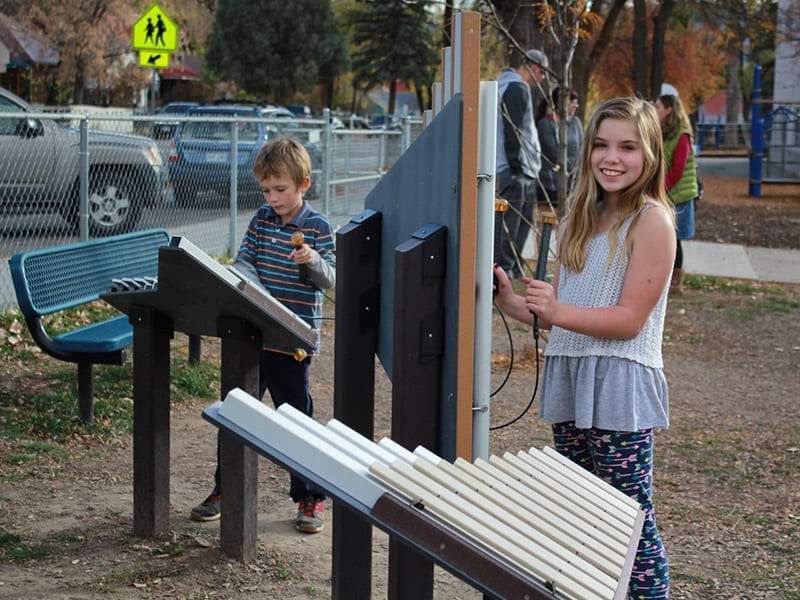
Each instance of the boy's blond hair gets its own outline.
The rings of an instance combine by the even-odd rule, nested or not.
[[[264,145],[257,154],[253,167],[253,172],[256,178],[260,181],[270,177],[289,177],[299,188],[305,181],[306,177],[310,177],[311,171],[311,161],[308,153],[304,147],[295,140],[288,138],[277,138]]]

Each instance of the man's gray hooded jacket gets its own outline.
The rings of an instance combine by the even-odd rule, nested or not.
[[[537,179],[541,166],[541,154],[538,136],[533,117],[530,87],[515,70],[508,68],[503,70],[498,78],[498,110],[496,168],[498,173],[508,168],[513,176],[523,175],[531,179]]]

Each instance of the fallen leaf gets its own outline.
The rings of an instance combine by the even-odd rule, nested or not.
[[[194,544],[201,547],[208,548],[212,547],[212,543],[204,538],[196,536],[191,536],[191,539]]]

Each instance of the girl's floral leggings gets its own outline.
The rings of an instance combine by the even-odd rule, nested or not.
[[[669,568],[667,554],[656,526],[655,512],[652,503],[653,429],[631,432],[612,431],[593,428],[589,429],[577,429],[572,421],[552,425],[556,450],[571,460],[609,483],[638,502],[646,515],[629,585],[629,598],[636,600],[668,599],[669,595]]]

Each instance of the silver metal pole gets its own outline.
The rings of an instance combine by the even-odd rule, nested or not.
[[[326,107],[323,111],[324,128],[323,133],[323,151],[322,188],[323,211],[326,215],[330,214],[330,182],[332,178],[333,167],[332,162],[332,145],[333,141],[332,128],[330,109]]]
[[[388,134],[389,130],[385,129],[379,133],[378,165],[378,172],[383,174],[385,163],[386,145],[386,141]],[[390,118],[387,114],[387,120]]]
[[[479,103],[478,154],[478,174],[476,272],[475,335],[472,458],[488,459],[489,447],[492,329],[492,276],[494,220],[496,131],[497,107],[497,81],[482,81],[480,85]]]
[[[231,143],[230,160],[231,165],[230,180],[230,203],[228,257],[233,259],[236,254],[238,241],[236,229],[238,210],[238,121],[233,121],[231,125],[230,139]]]
[[[84,241],[88,240],[89,234],[89,158],[88,135],[88,115],[83,115],[80,121],[79,132],[79,203],[78,207],[79,229],[80,240]]]

